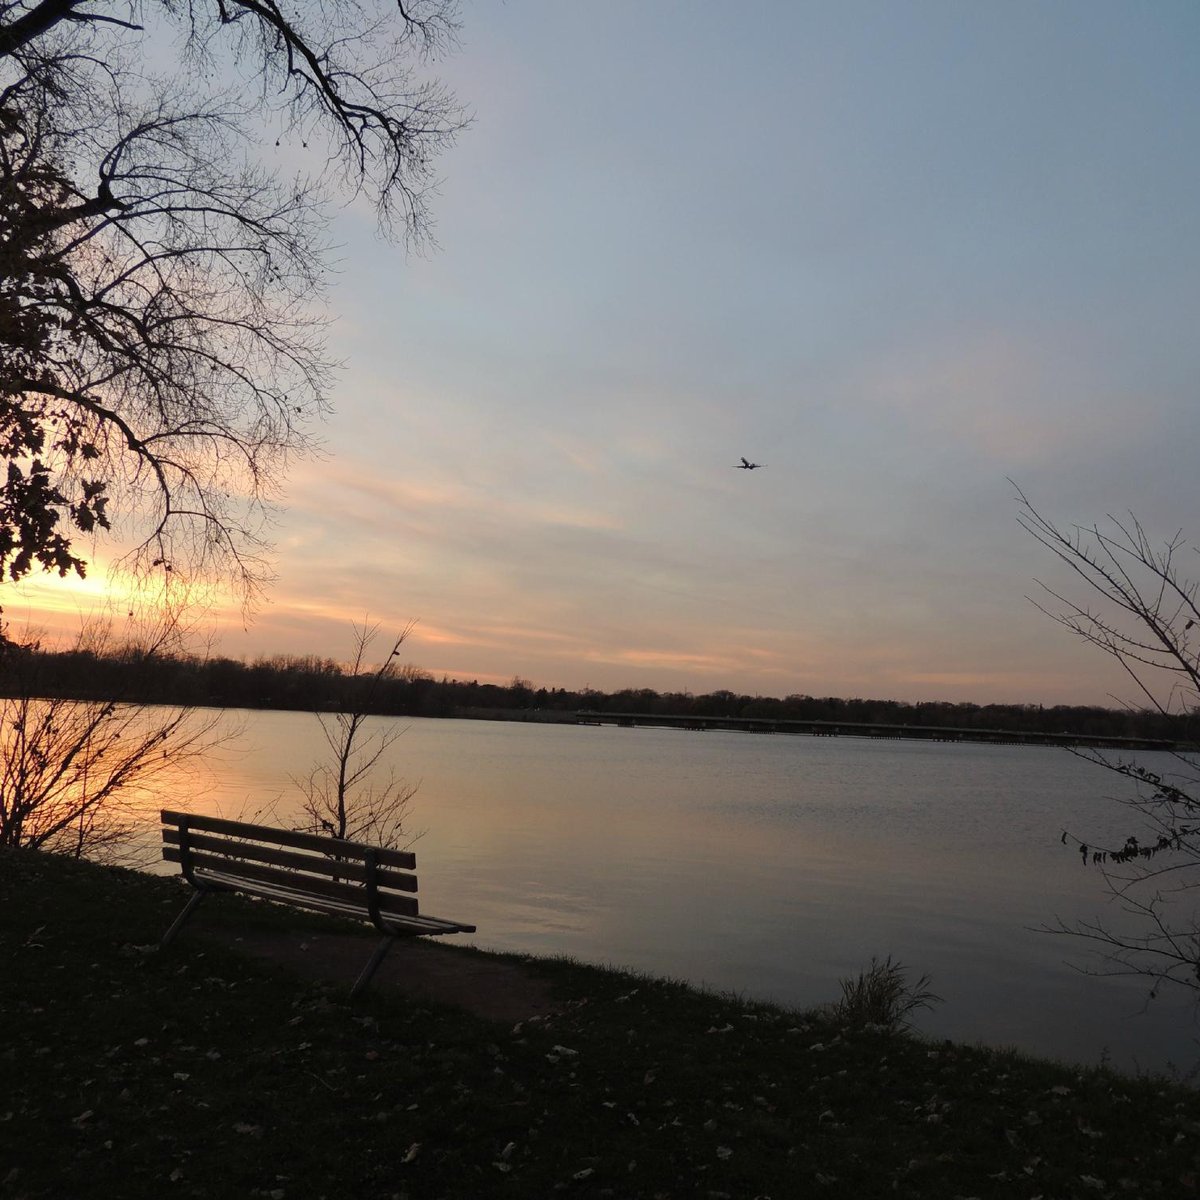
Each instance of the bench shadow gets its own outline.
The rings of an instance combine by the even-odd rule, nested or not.
[[[414,1001],[451,1005],[488,1020],[512,1024],[556,1011],[562,1004],[555,1000],[550,982],[519,963],[492,957],[466,947],[429,944],[416,938],[398,939],[371,982],[372,993],[399,995]],[[303,978],[330,983],[349,992],[375,939],[372,934],[321,928],[289,928],[226,915],[218,923],[198,918],[178,940],[183,952],[189,942],[211,941],[237,953],[281,967]]]

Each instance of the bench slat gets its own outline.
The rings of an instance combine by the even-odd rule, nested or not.
[[[364,843],[243,822],[166,810],[161,810],[160,815],[163,826],[177,826],[186,820],[190,830],[235,836],[324,853],[338,853],[360,858],[368,848],[374,849],[378,864],[408,870],[416,869],[416,857],[414,852],[368,846]]]
[[[363,906],[348,903],[331,898],[327,899],[264,883],[258,883],[235,876],[206,871],[201,874],[204,882],[249,894],[327,913],[362,918]],[[429,936],[462,932],[476,933],[476,926],[425,915],[407,916],[384,914],[382,920],[390,932]]]
[[[201,873],[210,872],[215,875],[230,878],[240,878],[271,884],[298,895],[307,893],[344,903],[355,911],[363,914],[367,913],[366,895],[362,886],[311,876],[300,881],[292,871],[251,862],[232,860],[203,852],[193,852],[190,856],[193,868]],[[419,911],[417,901],[410,897],[387,892],[379,892],[378,896],[380,912],[416,917]],[[181,864],[183,855],[177,846],[164,846],[162,852],[163,860]]]
[[[197,877],[204,886],[270,899],[293,906],[349,917],[360,920],[365,919],[366,911],[364,903],[317,895],[308,891],[255,880],[243,876],[222,871],[202,870]],[[391,914],[381,914],[381,920],[420,920],[420,917],[398,916]]]
[[[353,861],[340,861],[324,855],[303,854],[272,846],[194,832],[189,828],[188,842],[194,851],[209,851],[233,859],[248,860],[286,867],[319,875],[365,882],[366,868],[360,856]],[[407,892],[416,892],[418,887],[416,876],[387,869],[378,869],[375,876],[378,887]],[[163,841],[165,845],[179,846],[181,837],[179,829],[163,828]]]
[[[422,915],[415,918],[400,918],[384,917],[384,923],[391,929],[411,933],[431,935],[458,933],[476,933],[476,926]]]

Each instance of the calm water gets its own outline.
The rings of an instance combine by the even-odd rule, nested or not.
[[[1007,1045],[1088,1064],[1107,1057],[1125,1068],[1191,1067],[1200,1056],[1200,1032],[1183,997],[1161,997],[1147,1007],[1144,982],[1086,977],[1070,966],[1095,964],[1081,943],[1032,931],[1046,921],[1113,914],[1095,872],[1059,843],[1064,826],[1118,843],[1133,829],[1111,798],[1121,781],[1056,749],[411,719],[390,757],[399,774],[421,785],[411,805],[424,911],[477,923],[476,945],[511,951],[564,953],[805,1007],[834,999],[839,978],[888,953],[930,975],[944,1002],[919,1022],[930,1035]],[[298,795],[289,774],[306,773],[321,748],[316,718],[304,714],[236,713],[244,728],[239,752],[214,763],[198,798],[178,801],[197,810],[247,816],[271,799],[285,815]]]

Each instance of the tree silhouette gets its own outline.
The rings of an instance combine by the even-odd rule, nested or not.
[[[178,784],[179,772],[234,736],[219,712],[183,706],[152,705],[124,695],[119,685],[101,689],[88,700],[50,695],[43,673],[46,660],[39,655],[36,640],[6,636],[0,639],[0,664],[6,680],[6,695],[0,698],[0,846],[21,847],[139,865],[155,851],[140,852],[135,839],[157,786],[170,780]],[[119,642],[112,620],[94,619],[84,624],[72,649],[77,656],[121,658],[127,668],[126,679],[158,660],[176,653],[184,635],[181,607],[167,603],[155,606],[152,617],[130,621],[126,640]]]
[[[1118,918],[1052,926],[1053,931],[1083,938],[1097,945],[1103,960],[1102,973],[1138,975],[1150,981],[1152,996],[1163,982],[1190,988],[1200,1004],[1200,915],[1196,901],[1200,879],[1200,758],[1184,750],[1164,754],[1154,765],[1099,749],[1081,748],[1071,751],[1120,777],[1130,787],[1123,803],[1136,828],[1116,837],[1063,831],[1062,841],[1074,847],[1085,865],[1096,867],[1120,914]],[[1072,633],[1117,662],[1136,690],[1140,704],[1166,717],[1195,718],[1200,704],[1200,583],[1179,565],[1188,547],[1181,531],[1159,544],[1134,517],[1107,517],[1107,524],[1061,529],[1040,513],[1018,487],[1019,520],[1023,528],[1065,565],[1084,589],[1078,600],[1045,585],[1039,606]]]
[[[284,9],[269,0],[198,0],[177,4],[80,5],[78,0],[0,0],[0,455],[0,575],[15,580],[38,568],[83,574],[86,563],[79,541],[115,528],[133,538],[135,567],[170,572],[228,572],[251,596],[266,576],[263,531],[289,459],[312,448],[311,421],[324,413],[331,364],[325,353],[322,301],[327,203],[335,194],[372,200],[383,230],[423,245],[431,236],[427,203],[433,157],[463,124],[460,112],[436,82],[421,82],[413,72],[454,39],[454,0],[394,5],[308,0]],[[316,163],[309,176],[283,171],[285,158]]]
[[[382,760],[404,731],[393,724],[370,726],[382,686],[403,673],[397,657],[412,625],[397,635],[381,664],[371,670],[366,657],[380,630],[377,625],[354,626],[354,651],[348,672],[353,683],[340,712],[316,714],[330,754],[304,777],[293,777],[304,798],[296,828],[333,837],[362,841],[395,848],[412,840],[405,827],[408,805],[418,787],[402,781],[391,767],[381,775]]]

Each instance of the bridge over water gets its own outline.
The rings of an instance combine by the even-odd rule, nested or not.
[[[1045,732],[862,722],[607,712],[581,710],[576,713],[576,724],[613,725],[623,727],[652,726],[698,731],[719,730],[766,734],[865,737],[872,738],[1088,747],[1133,750],[1196,750],[1193,746],[1166,739],[1134,738],[1060,732]]]

